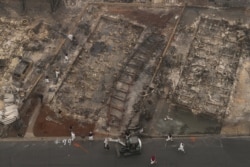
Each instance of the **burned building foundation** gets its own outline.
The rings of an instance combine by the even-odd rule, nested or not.
[[[19,19],[0,18],[1,26],[0,52],[1,98],[0,104],[9,94],[13,93],[18,106],[32,106],[32,98],[42,97],[43,106],[40,114],[42,118],[38,118],[36,131],[40,131],[38,135],[51,135],[45,128],[55,127],[64,132],[59,134],[68,134],[68,127],[75,126],[78,134],[85,127],[84,131],[93,130],[95,134],[119,135],[126,129],[135,129],[142,126],[148,136],[162,136],[170,132],[177,134],[226,134],[230,133],[239,134],[243,120],[244,124],[244,133],[248,133],[249,118],[248,99],[249,38],[249,10],[222,8],[222,0],[217,9],[215,2],[219,4],[219,1],[190,1],[187,5],[181,0],[165,0],[163,1],[134,1],[130,3],[91,3],[80,1],[62,1],[62,3],[53,14],[54,18],[50,18],[48,13],[44,14],[42,19],[39,15],[30,17],[33,10],[26,11],[29,17],[14,16]],[[26,118],[27,114],[24,109],[21,113],[21,118]],[[198,6],[206,5],[205,9]],[[229,6],[235,4],[230,1]],[[234,128],[234,132],[229,131]]]
[[[198,114],[202,112],[215,118],[216,119],[223,120],[225,115],[231,93],[235,81],[237,69],[239,65],[239,61],[242,53],[242,48],[240,48],[240,41],[238,41],[241,37],[240,32],[244,34],[244,30],[236,26],[230,26],[228,22],[201,18],[197,31],[192,44],[179,82],[175,90],[173,99],[179,104],[186,106],[191,109],[193,113]]]

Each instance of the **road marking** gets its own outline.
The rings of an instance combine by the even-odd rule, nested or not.
[[[24,144],[24,148],[30,147],[29,146],[29,144],[25,145]]]
[[[76,142],[73,142],[73,146],[77,147],[75,148],[80,148],[82,150],[86,153],[88,153],[88,150],[83,147],[83,146]]]
[[[194,136],[190,137],[190,141],[194,143],[195,141],[196,143],[196,137],[192,137]]]

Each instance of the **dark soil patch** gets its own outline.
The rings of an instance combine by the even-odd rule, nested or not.
[[[110,6],[108,12],[109,14],[113,14],[115,15],[119,14],[124,16],[139,23],[147,26],[161,28],[165,28],[169,21],[174,15],[175,14],[171,12],[164,14],[156,13],[152,13],[148,11],[141,10],[137,8],[129,7],[131,8],[120,7],[116,7]]]
[[[58,118],[54,112],[47,106],[43,105],[41,109],[34,128],[34,135],[38,137],[59,136],[69,136],[70,134],[70,127],[72,127],[72,131],[77,135],[75,136],[87,136],[90,131],[93,131],[94,127],[94,124],[89,124],[81,123],[73,118],[65,117]]]

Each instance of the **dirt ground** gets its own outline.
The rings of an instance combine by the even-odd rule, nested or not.
[[[85,124],[78,122],[71,118],[67,117],[58,117],[59,113],[58,115],[54,112],[47,106],[46,105],[42,105],[41,109],[34,127],[33,132],[36,137],[52,137],[57,136],[57,137],[70,135],[70,127],[72,127],[72,130],[75,132],[76,136],[80,136],[83,137],[87,136],[89,132],[94,130],[95,127],[94,124]],[[23,110],[23,112],[22,119],[18,120],[12,124],[14,125],[12,126],[11,126],[7,129],[7,133],[2,136],[5,137],[15,137],[19,136],[20,137],[24,136],[28,126],[31,117],[34,112],[34,109],[37,104],[37,99],[33,99],[29,102],[29,106],[25,106]]]
[[[118,7],[114,8],[113,6],[109,6],[108,9],[108,13],[111,14],[115,15],[119,14],[122,15],[127,18],[138,22],[139,23],[147,26],[161,28],[166,28],[166,25],[169,24],[170,19],[172,18],[175,13],[177,13],[177,9],[176,11],[174,10],[171,12],[166,14],[166,11],[157,10],[153,11],[155,10],[148,11],[150,10],[137,9],[134,7],[126,8],[122,7]],[[154,11],[155,13],[152,12]]]
[[[48,106],[44,105],[41,108],[40,113],[37,119],[34,129],[34,135],[38,137],[55,136],[68,136],[70,133],[70,127],[72,127],[72,131],[77,135],[75,136],[83,136],[81,137],[87,136],[90,131],[93,131],[95,125],[91,124],[83,124],[76,121],[75,120],[68,117],[62,117],[58,116],[61,114],[57,114],[51,110]]]

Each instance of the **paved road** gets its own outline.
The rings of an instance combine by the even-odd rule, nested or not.
[[[65,146],[60,139],[60,143],[53,141],[44,141],[0,142],[0,167],[81,167],[145,167],[149,166],[149,160],[152,154],[156,155],[159,167],[250,167],[250,138],[233,139],[213,137],[208,137],[206,138],[195,138],[177,139],[172,143],[168,144],[165,148],[165,143],[164,139],[143,139],[143,150],[141,155],[139,155],[128,157],[116,157],[115,144],[111,144],[111,147],[109,151],[103,150],[103,141],[76,141],[69,145],[68,142]],[[182,154],[176,150],[180,141],[184,142],[186,151],[186,154]]]

